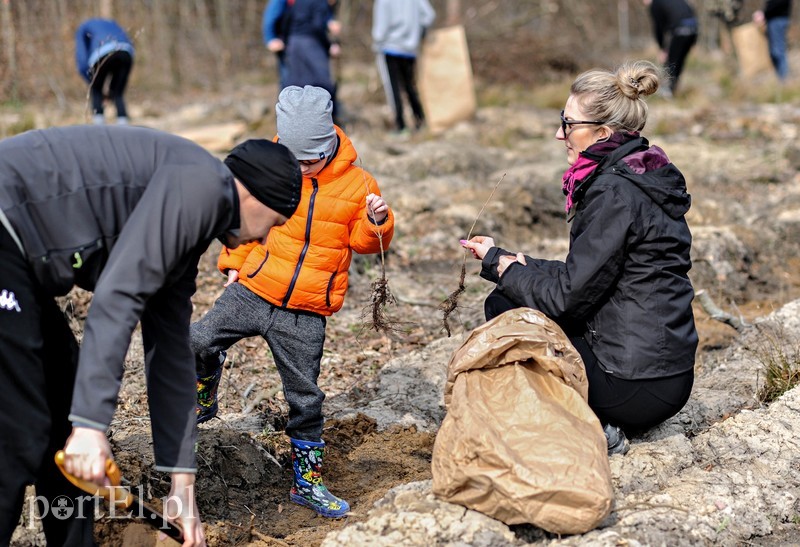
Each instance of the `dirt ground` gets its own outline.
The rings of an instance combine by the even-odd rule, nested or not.
[[[292,474],[287,441],[282,433],[288,411],[268,348],[262,340],[247,339],[230,349],[220,389],[220,419],[199,426],[197,495],[210,546],[318,546],[329,531],[363,518],[374,502],[396,485],[429,478],[434,434],[398,427],[379,431],[374,421],[362,415],[349,420],[327,419],[324,436],[327,445],[324,478],[331,491],[349,501],[353,510],[347,519],[331,521],[287,501]],[[457,285],[463,254],[455,243],[469,227],[488,192],[485,187],[471,195],[460,186],[459,180],[475,176],[471,158],[492,149],[508,151],[488,171],[493,186],[497,169],[525,164],[528,152],[505,144],[506,140],[545,149],[556,126],[531,118],[543,128],[522,126],[516,104],[499,106],[498,118],[506,119],[507,127],[483,127],[484,113],[471,126],[447,135],[453,142],[472,141],[469,159],[448,156],[452,151],[444,148],[442,166],[427,169],[422,188],[398,175],[379,177],[384,193],[407,205],[424,192],[425,204],[408,207],[386,261],[387,277],[398,301],[387,308],[394,330],[382,333],[370,328],[370,288],[381,266],[374,258],[358,257],[351,269],[351,285],[344,309],[329,319],[320,385],[327,395],[326,409],[356,408],[374,396],[378,370],[396,356],[407,354],[445,336],[439,304]],[[169,488],[168,476],[154,471],[140,343],[135,339],[127,363],[119,407],[111,428],[111,441],[119,465],[130,486],[142,486],[149,502],[157,505]],[[723,290],[727,280],[710,287],[718,304],[751,322],[800,296],[800,259],[779,246],[776,254],[758,239],[747,241],[747,235],[759,233],[757,225],[741,236],[752,256],[744,275],[744,289]],[[721,107],[724,112],[715,117],[712,107],[661,104],[675,115],[654,128],[670,153],[683,149],[680,167],[692,172],[692,156],[705,141],[669,142],[699,121],[712,128],[719,118],[737,116],[709,141],[749,144],[771,132],[772,112],[740,102]],[[721,214],[717,221],[712,203],[723,194],[729,204],[745,206],[771,193],[796,174],[799,159],[782,168],[777,178],[768,147],[775,142],[765,139],[756,172],[739,179],[733,166],[729,179],[715,181],[697,174],[696,208],[707,216],[692,220],[699,225],[736,224],[738,220]],[[567,237],[561,217],[556,225],[543,223],[535,206],[535,220],[511,222],[516,204],[510,188],[478,228],[504,230],[512,239],[557,255]],[[435,147],[441,139],[423,134],[403,143],[391,139],[381,123],[364,123],[353,127],[371,167],[376,158],[413,156],[413,148]],[[450,321],[455,335],[469,330],[481,321],[481,304],[490,287],[477,277],[478,264],[469,261],[465,290]],[[157,543],[155,531],[135,521],[101,518],[96,523],[97,540],[103,545],[149,546]],[[700,341],[697,366],[701,366],[738,336],[734,329],[713,319],[696,303],[695,312]],[[222,291],[222,278],[214,266],[219,246],[214,243],[202,260],[195,303],[195,320],[203,315]],[[79,334],[90,298],[87,294],[75,290],[63,303]],[[44,544],[34,528],[17,542],[20,547]],[[685,80],[689,93],[701,89],[690,66]],[[472,205],[463,215],[467,222],[453,221],[458,206]],[[380,104],[364,105],[363,118],[380,111]],[[562,150],[558,150],[557,166],[563,163]],[[695,65],[694,72],[700,80],[703,71]],[[441,216],[447,206],[453,217]],[[551,185],[557,179],[544,172]],[[359,94],[349,104],[357,105]]]

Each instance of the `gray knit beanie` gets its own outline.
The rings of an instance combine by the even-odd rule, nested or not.
[[[323,88],[311,86],[300,87],[296,86],[288,86],[281,91],[276,108],[278,142],[288,147],[298,160],[320,160],[329,158],[335,153],[337,138],[332,118],[333,104],[329,92]]]

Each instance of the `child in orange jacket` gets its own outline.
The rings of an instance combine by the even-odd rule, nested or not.
[[[296,212],[285,225],[273,228],[265,243],[254,243],[233,249],[223,248],[217,265],[228,278],[225,290],[209,312],[191,327],[191,343],[197,359],[198,386],[197,419],[199,424],[215,416],[218,409],[217,392],[226,350],[242,338],[259,335],[266,340],[274,357],[290,410],[286,433],[290,437],[295,478],[289,499],[328,517],[343,517],[349,510],[349,504],[329,492],[321,480],[321,468],[324,451],[322,405],[325,395],[317,385],[325,336],[326,317],[341,309],[348,284],[348,271],[353,251],[363,254],[379,253],[381,244],[387,249],[393,234],[394,216],[381,195],[376,180],[356,164],[357,154],[349,138],[332,121],[332,101],[329,93],[322,88],[289,86],[281,92],[277,106],[277,140],[289,148],[299,161],[303,177],[301,200]]]

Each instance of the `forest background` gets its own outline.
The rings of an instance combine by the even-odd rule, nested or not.
[[[83,19],[95,16],[113,16],[128,32],[136,46],[136,60],[129,87],[132,104],[146,96],[185,93],[194,90],[220,92],[237,82],[264,83],[275,81],[274,60],[264,47],[260,27],[266,0],[0,0],[0,105],[11,107],[38,101],[53,102],[63,110],[87,92],[83,80],[77,76],[74,64],[74,31]],[[431,0],[438,15],[435,26],[462,23],[466,30],[478,93],[493,84],[529,87],[544,84],[632,52],[654,46],[647,10],[639,0]],[[343,55],[339,65],[372,60],[370,29],[373,2],[367,0],[339,0],[338,17],[343,23]],[[726,49],[725,25],[713,14],[725,0],[693,0],[700,22],[700,48],[710,51]],[[746,0],[738,22],[745,22],[760,5],[760,0]]]

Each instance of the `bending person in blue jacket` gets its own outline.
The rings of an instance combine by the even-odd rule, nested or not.
[[[104,108],[103,104],[105,95],[115,103],[118,124],[128,124],[128,117],[124,97],[130,73],[133,65],[134,47],[124,30],[114,20],[95,18],[84,21],[76,32],[76,63],[79,74],[89,83],[93,117],[93,124],[104,124]],[[103,93],[107,83],[107,93]]]

